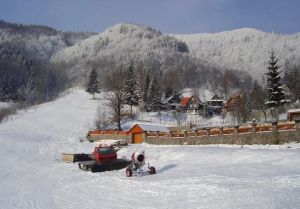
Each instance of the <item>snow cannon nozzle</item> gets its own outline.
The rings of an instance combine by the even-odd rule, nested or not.
[[[144,156],[143,154],[139,154],[137,157],[137,159],[139,162],[143,162],[145,157]]]

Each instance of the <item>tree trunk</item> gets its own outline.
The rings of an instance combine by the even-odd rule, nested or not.
[[[263,110],[264,117],[265,121],[264,119],[265,123],[267,121],[267,117],[266,110]]]

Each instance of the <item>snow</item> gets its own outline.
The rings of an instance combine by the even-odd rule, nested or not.
[[[0,110],[3,109],[4,109],[8,108],[14,105],[12,102],[0,102]]]
[[[292,109],[288,110],[288,113],[295,113],[300,112],[300,109]]]
[[[294,64],[295,64],[299,61],[300,47],[300,34],[285,35],[263,32],[258,30],[245,28],[235,30],[216,33],[193,34],[185,35],[180,35],[174,34],[173,36],[185,42],[188,46],[190,53],[195,57],[202,59],[220,66],[222,69],[235,69],[249,72],[254,78],[260,81],[262,76],[267,70],[267,62],[269,58],[271,49],[275,50],[278,59],[281,66],[287,60]]]
[[[156,167],[157,171],[156,175],[127,178],[124,170],[99,173],[92,173],[79,170],[77,164],[65,163],[61,161],[61,153],[91,152],[95,144],[86,142],[79,142],[93,125],[98,106],[103,107],[104,100],[91,100],[91,96],[82,90],[74,90],[55,101],[37,106],[25,112],[20,112],[10,120],[0,124],[0,148],[1,167],[0,174],[0,209],[32,209],[36,208],[49,209],[63,209],[120,208],[124,209],[135,208],[213,208],[248,209],[262,208],[266,209],[299,208],[300,202],[300,145],[295,143],[286,145],[261,146],[259,145],[242,147],[235,145],[185,146],[163,146],[143,144],[139,145],[131,145],[118,151],[119,157],[130,157],[133,151],[146,150],[146,162]]]
[[[171,112],[165,112],[161,111],[163,112],[138,112],[136,115],[136,121],[129,121],[122,124],[122,127],[127,130],[137,123],[149,124],[161,126],[162,125],[169,127],[173,127],[178,125],[179,121],[181,126],[188,126],[191,124],[193,124],[200,128],[204,127],[227,126],[232,125],[233,121],[234,120],[230,114],[227,114],[225,118],[220,117],[222,116],[217,116],[210,118],[205,118],[196,114],[193,115],[191,114],[188,115],[182,114],[177,115]]]
[[[173,37],[161,35],[161,33],[149,27],[133,24],[123,24],[119,23],[110,27],[101,33],[92,36],[72,46],[61,49],[55,53],[51,59],[54,62],[79,63],[73,68],[74,73],[80,74],[86,70],[86,63],[103,59],[106,60],[110,57],[116,59],[119,65],[122,60],[124,66],[128,64],[130,59],[134,57],[135,62],[146,59],[151,53],[155,54],[156,58],[162,59],[168,55],[173,56],[177,52],[176,47],[179,41]],[[111,68],[107,66],[107,70],[111,70]]]
[[[211,99],[215,94],[215,93],[209,90],[204,88],[196,89],[188,88],[184,88],[181,93],[183,97],[188,97],[193,96],[196,92],[196,96],[197,94],[199,95],[199,99],[203,102],[210,101]]]

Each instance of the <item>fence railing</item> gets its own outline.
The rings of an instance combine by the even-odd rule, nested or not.
[[[280,123],[274,122],[271,124],[259,124],[253,123],[252,125],[244,126],[222,127],[209,127],[200,129],[193,131],[173,131],[168,133],[166,132],[145,132],[146,137],[161,137],[182,138],[191,137],[212,136],[225,135],[244,134],[264,132],[281,131],[294,130],[297,128],[295,123],[300,123],[299,121],[295,122],[290,122]],[[88,136],[107,135],[129,135],[130,133],[125,131],[105,130],[92,130],[88,132]]]

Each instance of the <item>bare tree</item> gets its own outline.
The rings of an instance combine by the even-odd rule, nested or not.
[[[186,121],[187,117],[187,115],[179,111],[175,111],[177,110],[173,111],[172,110],[172,114],[177,123],[177,126],[181,126],[184,121]]]
[[[259,110],[263,112],[265,121],[266,121],[266,116],[267,118],[266,111],[266,107],[265,102],[266,96],[267,98],[266,92],[262,86],[256,81],[255,81],[252,88],[249,96],[250,102],[251,111],[252,110]]]
[[[247,104],[247,100],[245,92],[240,92],[237,96],[232,99],[231,103],[228,107],[227,111],[231,113],[232,117],[234,123],[239,124],[246,121],[248,119],[249,115],[249,109]]]
[[[125,95],[124,90],[125,76],[124,72],[121,67],[119,69],[111,73],[107,74],[106,78],[105,79],[105,86],[109,92],[107,94],[106,99],[108,100],[107,105],[109,107],[110,111],[110,120],[112,123],[116,123],[118,130],[122,130],[121,126],[121,122],[123,118],[125,115],[124,104],[125,106]]]
[[[225,96],[225,99],[228,99],[229,94],[231,89],[234,85],[234,83],[237,83],[237,79],[238,80],[236,76],[235,76],[233,71],[226,69],[223,76],[222,86],[223,92]]]
[[[106,115],[106,113],[104,112],[102,112],[102,108],[101,106],[98,108],[97,115],[95,122],[96,128],[100,130],[106,129],[108,125],[108,121]]]

